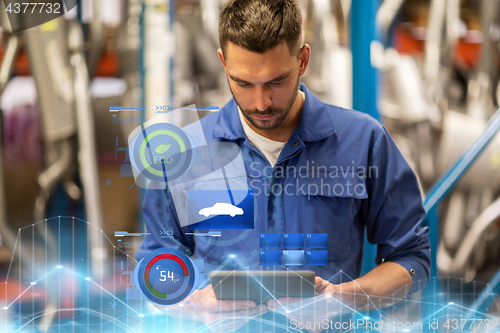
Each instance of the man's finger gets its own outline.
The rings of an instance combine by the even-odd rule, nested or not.
[[[318,293],[327,288],[329,284],[329,282],[325,280],[320,277],[316,276],[315,278],[315,282],[316,292]]]
[[[223,311],[224,312],[241,310],[252,309],[256,308],[257,306],[256,302],[252,300],[248,301],[244,300],[238,300],[234,301],[219,301],[220,309],[219,311]]]

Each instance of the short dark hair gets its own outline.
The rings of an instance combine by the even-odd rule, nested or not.
[[[228,41],[253,52],[262,53],[284,42],[287,44],[290,54],[298,56],[301,44],[301,34],[302,16],[299,8],[294,0],[230,0],[221,11],[219,17],[219,41],[221,49],[224,51]]]

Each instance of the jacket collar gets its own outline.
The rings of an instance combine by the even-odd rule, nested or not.
[[[295,131],[303,141],[318,141],[326,138],[336,133],[335,127],[329,114],[325,103],[308,90],[304,84],[300,82],[299,89],[305,93],[305,100],[301,120]],[[219,116],[214,126],[213,135],[214,139],[221,138],[231,140],[236,140],[240,138],[246,138],[244,131],[239,118],[235,100],[231,99],[219,112]]]

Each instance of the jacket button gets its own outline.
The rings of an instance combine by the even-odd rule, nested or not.
[[[299,142],[295,142],[294,145],[294,146],[298,146],[299,144]]]
[[[410,271],[410,274],[414,275],[415,274],[415,270],[414,269],[410,269],[409,273]]]

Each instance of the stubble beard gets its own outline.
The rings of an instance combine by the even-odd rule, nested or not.
[[[296,84],[293,91],[293,94],[289,100],[284,108],[275,108],[271,106],[264,111],[253,110],[243,109],[235,97],[230,85],[229,86],[231,92],[236,103],[240,109],[242,113],[245,118],[251,125],[259,130],[273,130],[279,127],[285,120],[289,114],[298,94],[299,80],[300,76],[298,76]],[[277,115],[270,121],[259,121],[252,117],[252,115]]]

